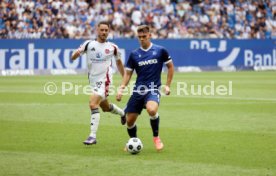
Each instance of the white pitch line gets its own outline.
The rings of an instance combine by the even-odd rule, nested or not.
[[[39,91],[37,90],[0,90],[0,93],[23,93],[30,94],[34,93],[39,94],[43,94],[47,95],[43,90]],[[73,91],[69,91],[71,92],[66,92],[65,95],[75,95],[75,92]],[[59,91],[57,92],[53,95],[48,95],[51,96],[58,95],[62,95],[62,92]],[[79,92],[78,96],[79,95],[86,95],[80,91]]]
[[[83,106],[83,104],[81,103],[0,103],[0,106],[57,106],[55,105],[62,106],[74,105],[79,105]]]
[[[249,98],[243,97],[226,97],[212,96],[206,97],[208,96],[180,96],[174,95],[170,95],[168,96],[164,96],[161,98],[188,98],[205,99],[223,99],[228,100],[226,99],[233,100],[237,100],[254,101],[276,101],[276,98],[263,98],[253,97]]]
[[[206,103],[202,102],[193,102],[185,103],[187,102],[179,103],[175,103],[177,102],[173,103],[172,103],[165,102],[161,103],[169,106],[194,106],[209,105],[213,105],[217,106],[216,105],[220,106],[229,105],[247,105],[264,104],[272,104],[276,103],[276,102],[268,102],[270,101],[263,102],[257,101],[237,102],[229,101],[231,102],[204,102]]]
[[[248,98],[244,97],[232,97],[214,96],[188,96],[174,95],[164,96],[163,94],[162,98],[184,98],[207,99],[217,99],[234,100],[252,101],[276,101],[276,98],[266,98],[252,97]],[[35,93],[48,95],[43,91],[31,90],[25,91],[27,90],[15,90],[17,91],[11,90],[1,90],[0,88],[0,92],[3,93]],[[65,92],[67,93],[63,96],[69,95],[73,95],[76,93],[72,92]],[[62,93],[61,92],[57,92],[57,93],[53,95],[49,95],[49,96],[62,95]],[[86,94],[80,93],[78,94],[80,95],[84,95]],[[111,94],[110,96],[112,96]]]
[[[42,91],[34,90],[1,90],[0,88],[0,92],[3,93],[37,93],[44,94],[43,89]]]

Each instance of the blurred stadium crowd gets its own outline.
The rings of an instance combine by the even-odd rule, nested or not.
[[[134,38],[137,25],[142,24],[148,24],[152,26],[153,33],[152,38],[203,38],[258,39],[276,38],[276,0],[0,0],[0,38],[20,39],[31,38],[61,38],[90,39],[96,37],[95,26],[99,21],[106,20],[112,24],[112,29],[109,38]]]

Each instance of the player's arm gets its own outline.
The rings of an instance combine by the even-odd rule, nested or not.
[[[81,44],[79,48],[74,51],[71,57],[72,60],[74,60],[78,58],[80,56],[85,52],[86,52],[88,45],[90,41],[88,40],[86,41],[82,44]]]
[[[116,98],[118,102],[119,101],[120,101],[122,97],[123,93],[123,91],[128,84],[131,78],[135,67],[135,63],[133,57],[133,53],[131,53],[126,64],[125,72],[123,78],[120,88],[118,90]]]
[[[120,88],[118,90],[117,95],[116,97],[117,101],[121,101],[122,95],[123,95],[123,91],[128,84],[132,76],[133,72],[134,71],[126,69],[125,74],[124,74],[122,82]]]
[[[117,45],[113,45],[114,49],[114,55],[116,59],[116,64],[119,71],[122,76],[123,77],[124,77],[125,69],[124,70],[124,65],[121,58],[122,58],[121,55],[122,55]]]
[[[124,76],[122,81],[121,86],[123,89],[127,86],[132,76],[133,72],[134,71],[126,69]]]
[[[72,60],[75,60],[76,59],[81,55],[79,49],[78,49],[74,51],[71,57]]]
[[[168,70],[167,75],[167,79],[165,87],[165,94],[168,95],[170,94],[170,88],[173,77],[174,71],[174,66],[172,60],[170,60],[170,61],[166,63],[167,68]]]
[[[123,78],[124,76],[124,71],[125,73],[124,69],[124,66],[121,59],[117,59],[119,60],[116,60],[116,64],[119,71],[122,76]]]
[[[114,49],[114,54],[116,61],[116,63],[118,70],[122,76],[123,78],[124,74],[124,66],[121,59],[121,52],[120,52],[118,47],[117,45],[113,45]]]

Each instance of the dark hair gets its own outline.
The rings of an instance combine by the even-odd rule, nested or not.
[[[110,27],[110,23],[106,21],[100,21],[97,26],[99,27],[99,26],[103,24],[103,25],[107,25],[109,29]]]
[[[147,25],[141,25],[137,27],[137,31],[138,33],[143,32],[143,33],[150,32],[150,27]]]

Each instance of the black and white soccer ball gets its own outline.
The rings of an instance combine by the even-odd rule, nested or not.
[[[140,152],[143,148],[143,145],[140,139],[138,138],[130,138],[127,143],[126,146],[127,151],[132,154],[136,154]]]

